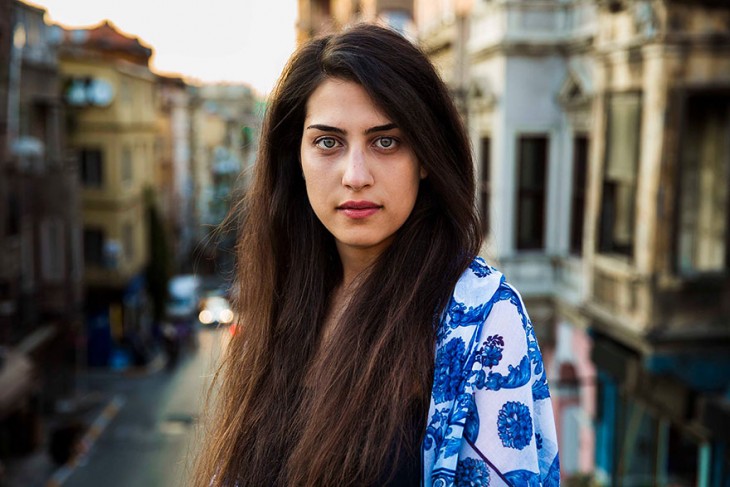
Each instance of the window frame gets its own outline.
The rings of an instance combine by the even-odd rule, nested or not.
[[[519,251],[540,251],[545,249],[546,239],[548,181],[550,158],[550,132],[535,132],[519,134],[516,139],[516,165],[515,172],[516,178],[515,182],[516,204],[515,233],[515,248]],[[540,140],[544,142],[543,154],[542,183],[541,188],[523,188],[521,179],[523,172],[523,143],[530,140]],[[540,226],[538,242],[528,242],[521,239],[521,216],[523,205],[526,199],[531,199],[542,204],[537,205],[543,210],[535,214],[539,216],[535,224],[534,231]]]
[[[100,227],[86,226],[83,229],[82,240],[83,238],[83,245],[84,265],[88,267],[105,268],[105,259],[104,250],[106,237],[104,229]],[[98,259],[94,260],[90,259],[89,245],[87,245],[88,237],[92,233],[99,237],[99,244]]]
[[[684,153],[687,142],[686,133],[688,110],[693,98],[700,97],[724,97],[728,99],[728,105],[730,105],[730,89],[725,88],[703,88],[699,89],[682,89],[678,98],[679,114],[677,123],[678,133],[682,134],[676,147],[677,156],[676,161],[675,181],[673,187],[676,196],[674,200],[672,221],[673,229],[671,241],[671,268],[675,275],[687,279],[704,279],[723,278],[730,275],[730,193],[727,197],[725,212],[726,219],[725,226],[725,264],[724,269],[709,270],[705,271],[697,270],[688,272],[682,269],[680,262],[681,216],[683,196],[682,185],[684,174]],[[730,169],[728,175],[728,183],[730,183]]]
[[[487,236],[490,232],[490,228],[491,220],[490,216],[491,206],[491,177],[492,173],[491,166],[491,134],[484,134],[480,139],[480,157],[479,161],[481,170],[479,184],[479,204],[482,235]]]
[[[80,169],[80,181],[85,188],[90,188],[99,189],[104,187],[104,178],[105,174],[104,161],[104,150],[99,147],[84,147],[79,149],[78,153]],[[86,158],[88,154],[98,154],[98,165],[94,179],[88,168],[87,161],[91,162],[94,160]]]
[[[590,150],[591,142],[590,133],[586,131],[579,131],[573,133],[572,178],[572,187],[570,203],[571,205],[571,213],[569,233],[569,253],[570,255],[579,257],[583,255],[583,246],[584,240],[583,235],[585,228],[586,206],[588,199],[588,175],[590,164]],[[578,155],[579,140],[585,141],[584,157],[582,163],[582,181],[578,180],[580,175],[578,169],[579,164]],[[579,212],[576,210],[580,208]]]
[[[644,93],[640,90],[610,92],[605,95],[605,116],[603,166],[601,181],[601,196],[597,228],[596,249],[599,254],[619,256],[633,261],[635,252],[636,238],[636,223],[638,184],[641,161],[641,151]],[[630,234],[630,242],[624,246],[617,245],[613,231],[606,231],[608,225],[607,218],[611,218],[611,227],[615,225],[616,218],[615,213],[617,205],[617,199],[614,192],[611,209],[606,206],[607,195],[609,187],[616,189],[620,185],[608,178],[609,167],[611,155],[612,137],[611,127],[612,123],[612,100],[637,96],[637,124],[636,131],[629,131],[636,134],[634,153],[633,184],[633,191],[628,213]]]

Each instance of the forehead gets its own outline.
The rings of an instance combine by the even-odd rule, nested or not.
[[[372,99],[362,86],[354,82],[332,78],[328,78],[319,85],[310,96],[307,102],[306,109],[305,123],[325,123],[336,127],[351,126],[361,124],[365,124],[369,126],[380,125],[391,122],[390,118],[383,111]]]

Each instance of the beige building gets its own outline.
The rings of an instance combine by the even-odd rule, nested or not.
[[[348,25],[358,22],[379,22],[392,27],[407,34],[413,34],[413,0],[298,0],[297,44],[300,44],[316,36],[337,31]]]
[[[470,82],[470,56],[467,50],[468,45],[473,6],[473,2],[469,0],[414,0],[414,17],[418,42],[438,71],[441,77],[450,89],[454,100],[465,121],[467,121],[467,109],[466,105]]]
[[[136,39],[123,34],[112,23],[106,22],[94,28],[65,31],[61,54],[61,70],[63,81],[63,93],[71,123],[68,137],[69,147],[78,155],[83,193],[83,236],[86,269],[85,277],[90,306],[97,305],[99,310],[88,310],[92,314],[97,313],[109,321],[112,337],[120,338],[140,324],[143,307],[143,273],[148,260],[147,229],[144,198],[145,188],[153,186],[155,175],[156,110],[155,91],[155,77],[147,66],[152,50]]]
[[[603,405],[598,428],[613,429],[615,436],[597,435],[597,449],[615,449],[615,457],[599,463],[598,469],[608,482],[618,485],[634,480],[681,485],[719,485],[730,477],[730,462],[726,447],[730,437],[730,275],[730,6],[724,2],[637,1],[633,2],[605,2],[600,10],[595,46],[597,92],[589,180],[585,246],[590,288],[585,308],[595,337],[594,358],[600,373]]]

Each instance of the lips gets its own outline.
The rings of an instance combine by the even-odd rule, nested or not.
[[[341,212],[346,216],[353,219],[361,219],[366,218],[378,212],[383,206],[369,201],[347,201],[338,206],[337,210]]]

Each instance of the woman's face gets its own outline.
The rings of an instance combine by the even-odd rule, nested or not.
[[[375,104],[361,86],[353,82],[327,78],[311,95],[307,104],[300,151],[301,163],[309,201],[318,218],[334,237],[340,254],[356,255],[362,253],[373,256],[379,255],[391,242],[395,234],[409,216],[415,204],[420,180],[427,174],[420,166],[400,129]]]

